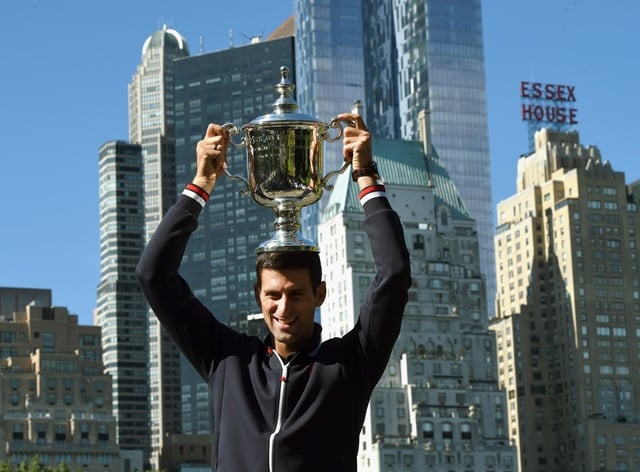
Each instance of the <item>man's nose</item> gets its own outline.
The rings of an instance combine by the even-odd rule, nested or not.
[[[282,316],[287,314],[290,306],[290,302],[286,296],[282,296],[278,302],[276,311],[278,315]]]

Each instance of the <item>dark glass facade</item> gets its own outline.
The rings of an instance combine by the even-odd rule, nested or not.
[[[418,115],[421,110],[430,110],[430,138],[472,216],[478,223],[481,268],[485,277],[490,308],[495,297],[495,274],[492,239],[494,232],[489,150],[482,20],[480,0],[408,0],[392,2],[388,0],[363,1],[363,19],[365,70],[367,70],[365,109],[370,129],[377,135],[410,140],[420,140]]]
[[[239,126],[248,123],[257,117],[271,112],[276,95],[272,87],[280,81],[280,66],[286,66],[290,69],[289,80],[295,83],[294,42],[291,36],[182,59],[175,63],[175,108],[177,193],[194,178],[195,172],[195,146],[202,138],[209,122],[221,124],[231,122]],[[245,315],[257,312],[253,289],[255,277],[255,250],[258,245],[272,236],[275,215],[271,209],[260,206],[248,195],[240,194],[243,185],[224,176],[217,184],[211,198],[200,217],[198,230],[192,235],[181,266],[181,272],[190,285],[195,295],[223,322],[228,322],[232,316]],[[183,434],[205,434],[209,432],[209,418],[202,413],[208,402],[206,387],[201,379],[183,358],[182,380]],[[246,149],[229,147],[228,168],[232,174],[247,177]],[[240,135],[231,137],[234,142],[241,143]]]
[[[326,121],[337,113],[349,110],[354,99],[361,99],[365,105],[364,114],[368,127],[375,135],[397,139],[420,140],[418,115],[423,108],[430,110],[430,132],[432,143],[449,172],[472,216],[478,223],[481,267],[486,280],[488,300],[493,300],[495,293],[495,276],[492,241],[494,230],[490,170],[481,8],[480,0],[376,0],[344,2],[337,0],[296,0],[295,7],[299,104],[308,112]],[[341,146],[326,144],[327,169],[335,168],[342,161]],[[316,207],[311,207],[304,212],[306,228],[317,226]]]

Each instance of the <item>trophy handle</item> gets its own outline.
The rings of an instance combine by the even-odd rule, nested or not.
[[[334,186],[330,184],[327,183],[329,179],[336,175],[344,173],[349,166],[350,166],[350,162],[345,162],[339,170],[332,171],[327,174],[321,179],[320,184],[321,188],[324,188],[329,191],[333,190]]]
[[[355,124],[349,120],[339,119],[336,117],[330,121],[328,128],[334,128],[338,129],[338,134],[334,137],[330,137],[328,129],[323,137],[327,142],[334,142],[342,138],[344,131],[341,123],[346,123],[350,125]]]
[[[334,128],[338,129],[338,134],[334,137],[329,136],[328,129],[324,138],[328,142],[334,142],[342,138],[344,131],[342,124],[345,123],[352,126],[356,125],[352,121],[348,120],[342,119],[336,117],[331,120],[329,124],[329,128]],[[341,168],[337,170],[330,172],[323,177],[320,182],[322,187],[330,191],[333,190],[333,186],[327,183],[329,179],[336,175],[344,173],[351,163],[345,162]]]
[[[231,136],[240,133],[239,128],[233,123],[226,123],[222,125],[222,129],[229,134],[229,142],[234,148],[238,149],[246,147],[246,143],[244,137],[240,143],[236,143],[231,140]],[[245,195],[249,194],[250,190],[250,186],[248,180],[240,176],[234,175],[229,172],[227,168],[225,168],[224,171],[228,178],[232,180],[238,180],[244,183],[245,188],[239,191]]]
[[[240,143],[236,143],[231,140],[231,135],[235,135],[240,133],[240,129],[233,123],[228,123],[222,124],[222,129],[229,134],[229,142],[233,147],[238,148],[242,148],[246,147],[246,143],[243,137]]]

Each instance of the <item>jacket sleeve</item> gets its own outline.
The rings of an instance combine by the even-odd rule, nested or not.
[[[234,332],[216,320],[209,310],[194,296],[186,282],[178,273],[179,268],[189,237],[197,229],[197,218],[202,208],[195,200],[181,195],[164,217],[147,246],[136,268],[136,277],[150,306],[158,319],[182,352],[205,379],[210,375],[215,357],[215,349],[220,347],[218,341],[228,336],[233,336]]]
[[[409,255],[404,238],[404,232],[399,218],[396,212],[392,210],[386,197],[372,199],[364,204],[365,219],[364,227],[369,238],[376,269],[375,277],[361,307],[355,330],[358,334],[365,364],[372,376],[371,380],[375,384],[383,373],[394,345],[399,335],[405,306],[408,299],[408,291],[411,285],[411,275]]]

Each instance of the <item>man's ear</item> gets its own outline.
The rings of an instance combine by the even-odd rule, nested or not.
[[[326,297],[326,284],[323,280],[318,286],[316,289],[315,295],[316,297],[315,306],[318,307],[322,305]]]
[[[254,295],[257,306],[261,309],[260,292],[260,285],[256,282],[253,287],[254,287]]]

